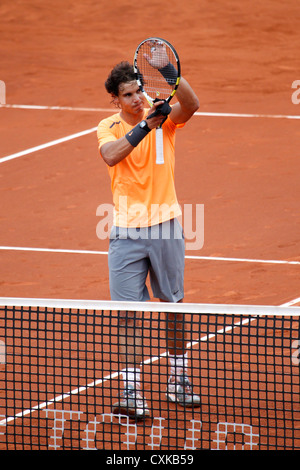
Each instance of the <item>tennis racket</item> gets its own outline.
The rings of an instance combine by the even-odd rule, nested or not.
[[[137,84],[144,95],[150,107],[152,107],[155,101],[164,101],[163,105],[159,107],[157,112],[166,116],[172,110],[168,104],[175,94],[180,81],[180,63],[178,55],[173,46],[167,41],[163,39],[155,37],[150,37],[139,44],[135,52],[133,65]],[[161,124],[156,130],[156,164],[164,164],[163,141],[163,130]]]

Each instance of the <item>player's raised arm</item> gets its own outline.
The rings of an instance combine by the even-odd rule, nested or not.
[[[161,124],[164,118],[162,115],[159,114],[152,117],[148,117],[145,119],[138,122],[128,134],[116,140],[113,140],[102,145],[100,149],[102,157],[106,164],[112,167],[128,156],[132,151],[145,137],[152,129],[154,129]],[[151,111],[149,111],[148,115],[153,113],[153,109],[159,106],[163,102],[156,102]],[[138,115],[136,119],[134,114],[133,116],[136,120],[140,119]],[[138,85],[134,84],[129,86],[135,87]]]
[[[158,90],[160,94],[159,96],[167,97],[162,95],[164,94],[166,88],[163,82],[167,83],[170,88],[171,95],[166,99],[169,101],[176,91],[176,95],[178,102],[173,107],[170,117],[174,123],[178,124],[183,123],[190,119],[199,107],[199,101],[195,93],[187,81],[187,80],[180,76],[180,67],[179,58],[175,50],[173,48],[174,58],[167,45],[162,41],[149,41],[151,46],[150,53],[144,52],[143,55],[149,65],[159,73],[152,85],[151,91],[154,90]],[[141,60],[139,73],[146,68],[144,64]],[[143,87],[147,90],[147,84]],[[147,77],[150,75],[148,70]],[[151,93],[149,90],[149,96]]]
[[[187,122],[193,115],[198,109],[200,104],[197,96],[187,81],[187,80],[182,77],[181,78],[177,91],[176,95],[178,102],[173,106],[170,114],[170,118],[175,124],[179,124]]]

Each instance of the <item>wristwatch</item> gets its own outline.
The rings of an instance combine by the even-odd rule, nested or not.
[[[139,124],[139,127],[144,130],[148,132],[151,130],[148,126],[147,122],[146,120],[142,120]]]

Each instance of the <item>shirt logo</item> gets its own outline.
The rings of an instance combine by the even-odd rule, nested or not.
[[[119,124],[122,122],[120,121],[116,122],[113,122],[111,126],[109,127],[112,128],[115,124]]]

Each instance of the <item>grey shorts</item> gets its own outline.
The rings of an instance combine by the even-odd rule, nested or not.
[[[110,289],[111,300],[119,301],[145,301],[151,299],[146,285],[146,279],[149,272],[151,287],[155,298],[171,302],[177,302],[184,297],[184,269],[185,247],[183,231],[181,226],[176,218],[161,224],[150,227],[140,228],[123,228],[113,226],[111,230],[108,257]]]

